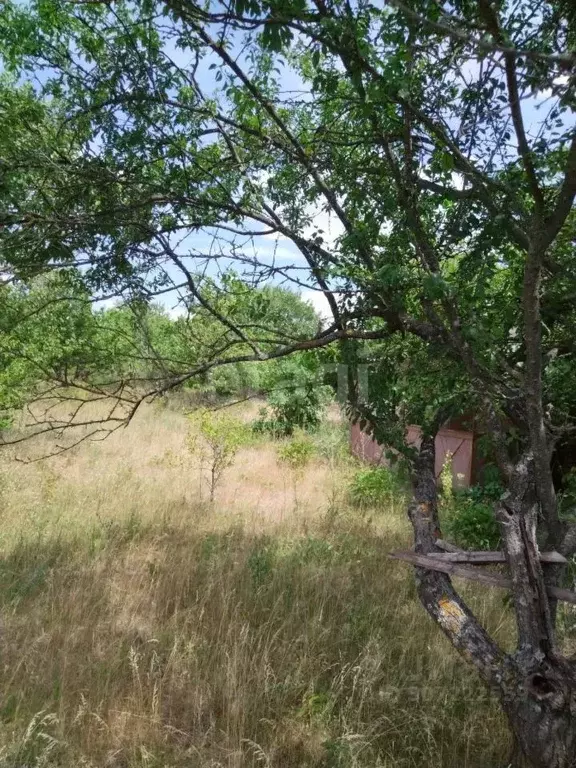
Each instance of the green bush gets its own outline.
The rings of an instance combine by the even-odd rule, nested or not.
[[[217,368],[212,371],[209,377],[209,382],[214,391],[218,396],[223,397],[229,396],[236,397],[240,397],[249,393],[258,391],[260,378],[258,374],[258,368],[256,363],[238,363]]]
[[[494,481],[483,485],[474,486],[468,489],[454,493],[448,501],[444,500],[443,506],[446,517],[445,526],[448,534],[459,545],[467,549],[478,550],[496,550],[500,548],[501,542],[500,528],[494,513],[494,504],[502,493],[502,488],[498,482]]]
[[[477,550],[498,550],[501,544],[500,529],[495,517],[492,505],[485,503],[475,502],[469,498],[456,496],[446,527],[449,535],[460,546],[466,549]]]
[[[301,365],[292,365],[291,368],[283,371],[285,377],[274,382],[268,396],[268,407],[260,412],[260,417],[254,425],[255,431],[269,433],[276,437],[291,436],[296,428],[314,432],[320,425],[330,398],[331,389],[321,383],[320,371],[311,370]]]
[[[472,486],[461,493],[466,497],[475,502],[484,503],[492,503],[497,501],[502,496],[504,489],[498,480],[492,480],[479,485]]]
[[[402,493],[403,489],[401,481],[396,472],[387,467],[371,467],[358,470],[350,483],[349,492],[351,503],[358,507],[375,507],[389,502],[395,497]]]
[[[275,439],[280,439],[289,436],[293,430],[286,422],[276,419],[269,409],[264,407],[259,410],[259,416],[257,420],[253,422],[252,429],[254,433],[266,435]]]
[[[327,389],[314,380],[299,386],[280,389],[270,394],[268,401],[276,419],[285,425],[291,434],[297,428],[308,430],[314,430],[318,428],[322,420],[328,401]]]
[[[288,465],[294,470],[299,470],[305,467],[315,455],[316,451],[314,444],[306,433],[300,430],[296,432],[293,438],[278,448],[278,457],[280,461]]]
[[[215,491],[224,471],[233,463],[236,454],[239,449],[250,442],[250,433],[245,424],[225,411],[215,411],[203,408],[192,413],[189,417],[192,423],[187,439],[188,450],[199,457],[202,465],[206,466],[210,492],[210,502],[214,501]]]
[[[500,529],[494,513],[494,504],[504,491],[496,478],[482,484],[459,490],[453,487],[452,474],[452,454],[447,454],[440,474],[439,493],[439,509],[442,520],[442,527],[450,538],[463,548],[473,550],[498,550],[501,544]]]

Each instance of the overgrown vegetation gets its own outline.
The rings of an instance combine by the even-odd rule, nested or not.
[[[141,412],[130,430],[39,464],[3,464],[2,525],[0,532],[0,619],[2,626],[0,765],[4,768],[169,768],[481,768],[502,763],[508,750],[506,725],[486,690],[467,672],[432,623],[422,622],[410,573],[387,557],[389,549],[405,548],[409,540],[403,507],[387,507],[380,499],[372,521],[347,504],[347,479],[355,466],[340,449],[342,425],[328,423],[312,436],[300,433],[284,444],[265,440],[239,447],[208,515],[199,501],[198,454],[188,455],[189,420],[168,408],[149,408]],[[470,595],[483,621],[507,643],[511,625],[498,595],[471,588]],[[282,445],[298,466],[297,498],[284,481],[285,464],[276,460]],[[299,441],[326,446],[301,466]],[[257,413],[253,406],[249,412],[219,411],[236,426]]]
[[[501,534],[499,526],[494,516],[494,502],[487,500],[478,500],[476,494],[460,492],[456,494],[445,510],[446,520],[445,528],[449,536],[457,544],[466,549],[475,550],[499,550],[501,546]]]
[[[564,586],[568,568],[542,566],[539,542],[568,560],[576,554],[576,523],[562,505],[562,476],[574,465],[576,283],[576,11],[570,0],[433,1],[262,0],[198,3],[193,0],[118,0],[87,2],[3,0],[0,18],[0,290],[10,310],[0,320],[0,397],[8,411],[37,396],[45,412],[30,411],[33,430],[100,439],[129,422],[144,403],[194,382],[219,395],[247,388],[252,363],[270,364],[331,347],[331,363],[346,365],[335,377],[348,402],[348,413],[380,441],[409,459],[414,480],[410,513],[417,556],[417,593],[424,609],[490,689],[497,690],[516,742],[513,768],[572,768],[576,760],[576,668],[557,640],[554,590]],[[478,422],[493,450],[507,494],[494,505],[506,554],[517,633],[517,646],[506,654],[447,574],[437,569],[439,524],[434,445],[441,426],[456,418]],[[185,342],[155,353],[147,320],[153,300],[172,301]],[[273,431],[314,426],[301,403],[295,410],[277,394]],[[122,299],[109,343],[104,343],[87,304]],[[278,286],[290,283],[323,302],[322,318],[311,316]],[[422,428],[418,450],[404,445],[408,425]],[[125,306],[140,324],[126,346]],[[56,286],[56,293],[31,306],[28,293]],[[59,311],[81,293],[83,312]],[[108,407],[91,419],[87,399]],[[44,325],[35,321],[47,306],[55,310]],[[64,397],[72,407],[53,416]],[[166,317],[153,324],[163,337]],[[257,743],[258,761],[270,762]],[[237,377],[227,382],[226,365]]]
[[[269,434],[276,437],[286,437],[292,435],[297,429],[312,431],[317,430],[325,413],[333,391],[323,383],[322,370],[318,356],[310,355],[300,358],[308,363],[306,367],[290,360],[288,364],[282,363],[277,366],[281,375],[275,387],[270,390],[267,397],[267,406],[262,408],[258,419],[254,424],[255,431]]]
[[[105,308],[95,306],[77,271],[70,268],[24,282],[17,280],[2,287],[0,307],[0,427],[9,425],[12,417],[26,402],[49,392],[52,397],[46,404],[49,409],[58,397],[63,401],[70,400],[70,387],[57,395],[54,388],[75,381],[76,395],[89,399],[91,390],[96,389],[101,397],[113,390],[112,382],[121,380],[124,387],[142,388],[146,381],[169,382],[180,365],[186,361],[193,367],[220,336],[220,324],[203,306],[181,305],[177,316],[171,316],[166,307],[137,298],[119,301],[117,306]],[[308,352],[283,361],[237,363],[211,369],[200,375],[184,379],[177,389],[184,390],[192,401],[222,401],[267,394],[277,430],[287,435],[296,427],[313,428],[317,426],[328,401],[329,390],[322,382],[322,364],[317,354]],[[275,342],[299,333],[312,331],[319,322],[314,310],[294,292],[278,286],[247,286],[230,270],[217,285],[209,277],[201,281],[214,309],[234,316],[237,322],[250,323],[257,320],[275,325]]]
[[[500,550],[502,545],[500,527],[494,513],[494,507],[504,492],[499,481],[490,481],[467,488],[453,488],[452,467],[452,456],[448,454],[443,465],[440,480],[441,489],[440,500],[440,511],[443,527],[450,539],[463,548],[471,550]]]
[[[357,470],[350,484],[349,493],[352,504],[361,508],[379,508],[386,510],[394,498],[403,495],[406,490],[406,486],[396,471],[384,466],[378,467],[363,467]]]
[[[315,448],[314,444],[310,438],[305,432],[301,430],[294,435],[291,439],[280,445],[277,452],[280,461],[286,464],[295,472],[302,471],[309,463],[315,454]]]
[[[500,528],[494,516],[494,506],[497,500],[481,486],[476,486],[466,490],[456,492],[444,508],[446,530],[449,536],[457,544],[466,549],[475,550],[500,550],[502,545]]]
[[[205,471],[208,481],[210,503],[214,501],[216,490],[222,479],[224,471],[231,466],[237,453],[241,446],[250,440],[250,431],[246,425],[236,417],[223,410],[212,410],[204,408],[196,411],[190,416],[191,427],[187,440],[187,448],[193,455],[197,455],[200,461],[201,471]]]

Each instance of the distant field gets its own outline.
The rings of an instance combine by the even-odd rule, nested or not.
[[[419,607],[408,567],[388,559],[387,551],[409,545],[409,533],[402,505],[391,500],[389,508],[359,512],[347,506],[346,485],[355,465],[342,454],[341,427],[331,419],[317,438],[318,455],[299,474],[278,461],[276,443],[266,439],[240,451],[210,506],[197,462],[186,450],[187,418],[172,410],[148,406],[130,426],[101,443],[88,443],[43,463],[24,464],[0,457],[0,642],[0,767],[9,768],[72,766],[123,768],[482,768],[504,765],[508,748],[506,728],[493,702]],[[484,589],[467,595],[491,631],[506,645],[510,630],[501,594]]]

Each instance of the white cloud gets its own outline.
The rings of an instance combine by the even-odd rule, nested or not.
[[[308,289],[301,291],[301,296],[302,300],[312,305],[314,309],[321,319],[325,321],[332,319],[332,313],[328,302],[323,292],[317,290]]]
[[[187,310],[185,306],[181,303],[173,306],[164,305],[164,309],[169,317],[173,320],[183,317],[187,316]]]
[[[312,217],[311,225],[305,228],[302,233],[304,237],[309,238],[318,232],[320,233],[324,240],[323,247],[330,249],[334,247],[337,239],[343,235],[345,231],[344,226],[335,214],[322,210],[318,210]]]
[[[536,101],[546,100],[552,97],[554,93],[552,88],[546,88],[536,93],[535,96]],[[567,85],[570,79],[568,75],[561,75],[553,80],[553,86],[562,86]]]

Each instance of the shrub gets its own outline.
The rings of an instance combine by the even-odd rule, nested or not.
[[[479,485],[471,486],[471,487],[462,492],[468,498],[475,502],[484,503],[492,503],[497,501],[502,496],[504,489],[498,480],[492,480]]]
[[[248,393],[258,391],[259,387],[259,380],[257,364],[252,363],[238,363],[214,369],[209,376],[209,385],[219,397],[230,396],[239,397]]]
[[[444,518],[443,527],[447,533],[458,545],[470,550],[494,550],[500,547],[501,541],[499,525],[494,514],[494,503],[499,497],[503,490],[497,479],[492,481],[463,490],[454,489],[452,478],[452,454],[447,453],[440,475],[439,492],[439,509]]]
[[[300,366],[286,373],[288,378],[277,382],[268,395],[268,408],[262,410],[259,419],[254,426],[256,431],[270,433],[276,437],[283,437],[292,435],[295,429],[314,431],[320,426],[330,397],[330,388],[322,384],[318,373]]]
[[[358,470],[352,479],[349,489],[349,493],[352,504],[358,507],[375,507],[389,502],[396,496],[402,493],[402,484],[398,475],[388,467],[371,467]]]
[[[277,453],[280,461],[287,464],[294,470],[299,470],[304,468],[314,456],[316,451],[313,443],[307,434],[302,431],[298,431],[291,440],[279,447]]]
[[[259,409],[259,416],[252,426],[253,431],[257,434],[265,434],[275,439],[279,439],[290,435],[292,431],[286,422],[276,419],[266,407]]]
[[[500,529],[494,514],[493,504],[476,501],[464,494],[456,494],[448,514],[446,528],[450,536],[454,539],[456,543],[466,549],[479,550],[499,550],[501,544]]]
[[[321,457],[332,463],[342,462],[350,459],[349,428],[348,422],[336,423],[326,421],[320,430],[313,434],[312,438],[317,452]]]
[[[193,424],[189,433],[187,441],[189,451],[199,456],[202,463],[207,464],[210,493],[210,502],[214,500],[215,491],[225,469],[231,465],[238,450],[241,446],[249,441],[249,432],[244,423],[224,411],[214,411],[207,409],[200,409],[189,416]]]
[[[446,517],[445,527],[449,535],[461,546],[467,549],[480,550],[495,550],[500,548],[501,540],[500,529],[494,513],[494,504],[501,495],[503,490],[498,481],[492,481],[482,485],[477,485],[465,490],[454,492],[448,498],[445,494],[441,498],[441,509],[443,506]]]
[[[311,430],[317,429],[322,420],[328,400],[327,388],[320,385],[318,381],[314,380],[299,386],[283,388],[271,393],[268,399],[271,408],[276,419],[286,425],[290,434],[296,428]]]

